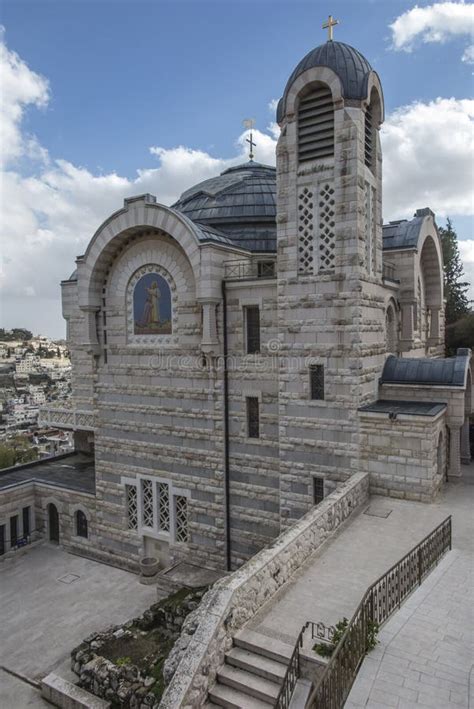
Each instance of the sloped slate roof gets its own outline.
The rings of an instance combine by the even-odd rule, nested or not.
[[[298,76],[308,69],[319,66],[331,68],[339,77],[342,84],[344,98],[360,100],[367,97],[368,75],[373,70],[367,59],[357,50],[350,45],[332,40],[312,50],[301,60],[292,73],[285,88],[283,96],[278,105],[277,112],[277,121],[281,122],[284,116],[286,99],[291,86]]]
[[[432,216],[434,219],[434,213],[428,208],[423,208],[416,211],[412,220],[404,220],[392,221],[383,226],[383,250],[390,250],[416,248],[417,246],[420,232],[423,222],[426,216]]]
[[[402,358],[391,355],[386,359],[381,378],[381,384],[403,384],[464,387],[471,352],[468,348],[459,349],[455,357],[439,359],[429,358]]]
[[[203,181],[183,193],[180,198],[172,207],[200,226],[212,226],[231,240],[232,244],[254,251],[276,251],[276,169],[250,160],[248,163],[227,169],[220,176]]]
[[[425,416],[434,417],[446,408],[446,403],[410,401],[378,400],[367,405],[361,407],[357,410],[363,412],[378,413],[397,414]]]

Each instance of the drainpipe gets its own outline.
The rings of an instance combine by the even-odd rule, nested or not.
[[[223,279],[222,284],[223,316],[223,352],[224,356],[223,371],[224,376],[223,380],[224,426],[224,486],[225,508],[225,532],[226,554],[226,565],[227,571],[231,571],[231,550],[230,527],[230,504],[229,481],[230,475],[229,452],[229,396],[228,373],[227,359],[228,354],[227,315],[226,282]]]

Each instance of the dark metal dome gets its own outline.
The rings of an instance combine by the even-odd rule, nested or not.
[[[276,251],[276,168],[251,161],[244,164],[225,170],[220,176],[203,181],[183,193],[173,207],[198,224],[212,225],[227,236],[237,245],[253,251]]]
[[[288,80],[283,96],[278,105],[277,112],[277,121],[281,122],[285,113],[286,99],[291,86],[298,76],[308,69],[319,66],[331,68],[339,77],[342,84],[344,98],[360,100],[366,98],[367,94],[368,78],[372,68],[368,61],[359,51],[347,44],[331,40],[309,52],[299,63]]]

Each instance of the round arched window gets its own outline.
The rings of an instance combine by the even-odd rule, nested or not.
[[[88,538],[88,521],[86,516],[82,510],[78,510],[75,515],[76,519],[76,535],[84,538]]]

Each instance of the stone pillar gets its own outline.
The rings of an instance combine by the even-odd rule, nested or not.
[[[408,350],[412,347],[414,332],[414,306],[412,302],[401,302],[401,328],[400,343],[402,351]]]
[[[460,466],[461,460],[460,449],[461,427],[460,425],[449,425],[450,437],[450,456],[448,473],[448,477],[461,477],[461,472]]]
[[[217,333],[217,326],[216,311],[219,300],[213,298],[199,299],[203,309],[203,321],[202,330],[201,351],[208,353],[212,353],[218,351],[219,343]]]
[[[84,314],[85,322],[85,326],[83,336],[83,341],[81,344],[85,346],[87,351],[96,357],[100,352],[100,348],[97,333],[97,314],[101,308],[92,306],[88,306],[80,308]]]
[[[469,424],[469,420],[467,417],[461,429],[461,441],[460,448],[461,464],[469,464],[471,461],[470,445]]]

